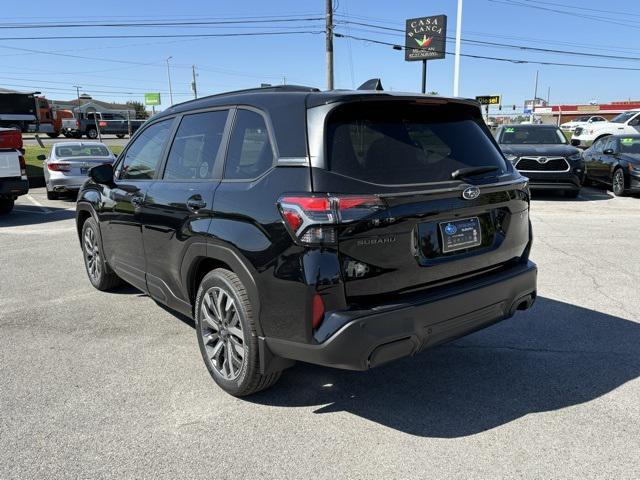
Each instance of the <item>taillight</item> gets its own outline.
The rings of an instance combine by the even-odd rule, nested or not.
[[[80,121],[78,120],[76,120],[76,128],[78,128],[79,130],[80,126]]]
[[[348,223],[363,219],[382,209],[384,205],[376,195],[340,195],[318,194],[316,195],[289,195],[281,197],[278,203],[282,216],[295,239],[304,244],[335,244],[337,240],[337,232],[335,226],[339,224]]]
[[[69,163],[59,162],[57,163],[51,163],[47,164],[47,168],[52,171],[57,171],[66,172],[71,170],[71,167]]]
[[[27,175],[26,168],[26,163],[25,159],[23,155],[19,155],[19,162],[21,174],[21,176],[25,177]]]

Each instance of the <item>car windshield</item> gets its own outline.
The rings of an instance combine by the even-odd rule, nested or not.
[[[477,112],[467,105],[449,104],[424,106],[402,102],[364,103],[341,106],[330,116],[327,134],[329,165],[331,171],[363,181],[385,185],[403,185],[450,181],[452,172],[462,168],[482,166],[496,166],[496,175],[506,171],[506,164],[493,143]]]
[[[561,130],[553,128],[530,126],[516,126],[512,127],[506,127],[502,132],[499,141],[500,144],[566,144],[567,140]]]
[[[56,156],[60,158],[75,157],[107,157],[111,155],[107,147],[103,145],[64,145],[56,147]]]
[[[639,113],[640,112],[634,111],[628,111],[620,114],[615,117],[611,120],[611,122],[616,123],[624,123],[626,122]]]
[[[640,137],[624,137],[620,139],[620,152],[622,153],[634,155],[640,155]]]
[[[587,116],[583,116],[578,118],[577,118],[572,121],[576,122],[586,122],[592,117]]]

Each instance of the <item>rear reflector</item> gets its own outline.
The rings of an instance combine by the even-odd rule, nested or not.
[[[316,293],[313,298],[312,311],[312,325],[313,329],[317,329],[320,325],[324,317],[325,309],[323,301],[321,296]]]

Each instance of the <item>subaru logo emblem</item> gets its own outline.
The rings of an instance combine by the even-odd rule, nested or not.
[[[546,157],[541,157],[537,159],[538,163],[542,164],[546,164],[548,162],[548,158]]]
[[[480,190],[478,187],[474,186],[470,186],[464,189],[462,196],[464,199],[471,200],[478,198],[480,194]]]
[[[445,226],[445,233],[448,235],[454,235],[457,231],[457,227],[453,224],[450,223]]]

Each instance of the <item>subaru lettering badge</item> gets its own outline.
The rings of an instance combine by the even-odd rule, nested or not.
[[[457,231],[457,227],[453,224],[450,223],[445,226],[445,233],[448,235],[454,235]]]
[[[480,194],[480,190],[478,187],[474,186],[470,186],[466,188],[465,189],[462,195],[464,199],[471,200],[476,199]]]

